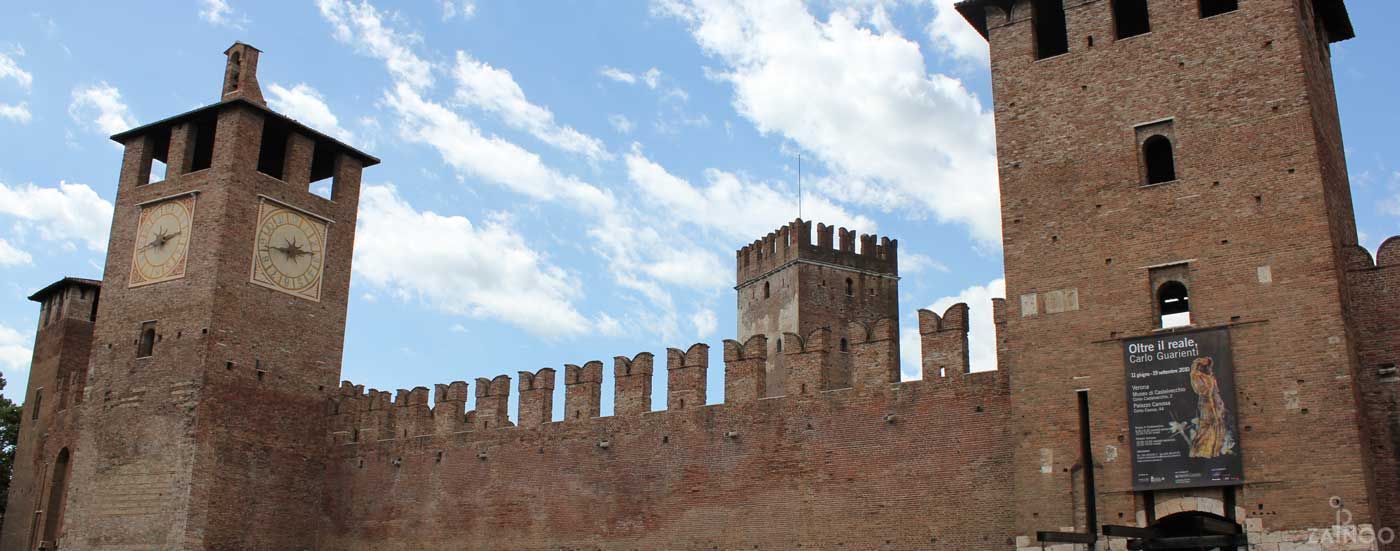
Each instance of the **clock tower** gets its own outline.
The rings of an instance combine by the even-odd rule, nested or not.
[[[59,548],[200,549],[315,549],[316,520],[321,504],[324,434],[322,410],[339,377],[361,170],[379,160],[267,108],[257,82],[258,49],[238,42],[226,51],[223,86],[217,103],[115,135],[124,152],[86,386],[68,487],[85,489],[82,496],[69,493],[61,532],[54,537]],[[165,166],[163,179],[151,177],[157,163]]]

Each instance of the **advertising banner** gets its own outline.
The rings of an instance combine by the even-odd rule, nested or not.
[[[1137,338],[1124,341],[1130,435],[1132,439],[1133,490],[1146,490],[1231,485],[1243,483],[1243,470],[1238,439],[1234,377],[1228,329],[1221,328]]]

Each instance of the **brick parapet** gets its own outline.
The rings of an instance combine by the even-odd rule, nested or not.
[[[849,268],[873,274],[897,277],[897,241],[871,234],[859,234],[855,231],[818,223],[816,229],[816,243],[812,239],[812,222],[797,219],[736,252],[737,286],[741,287],[794,262],[803,261]]]
[[[509,399],[509,376],[476,379],[476,405],[465,412],[468,384],[461,381],[436,385],[434,404],[427,403],[428,389],[400,390],[393,394],[344,381],[327,406],[327,413],[332,416],[330,441],[339,444],[518,428],[538,428],[559,423],[552,420],[554,369],[546,368],[536,372],[520,371],[518,423],[512,423],[505,409]],[[930,377],[923,381],[899,381],[899,333],[894,319],[884,319],[871,324],[856,322],[848,329],[853,336],[845,353],[836,348],[829,329],[819,329],[804,336],[786,333],[787,385],[777,397],[801,399],[916,389],[928,384],[941,387],[1006,385],[1005,372],[974,373],[956,377]],[[775,398],[765,394],[764,367],[768,352],[767,338],[758,334],[744,343],[732,340],[723,341],[725,404],[705,405],[710,347],[703,343],[667,350],[667,412],[676,413],[699,408],[738,407]],[[614,358],[615,389],[613,418],[638,417],[641,423],[664,422],[648,407],[654,355],[645,352]],[[562,423],[570,424],[602,419],[599,408],[603,363],[592,360],[581,366],[569,364],[564,367],[566,387]],[[852,385],[833,387],[827,379],[834,354],[849,354],[853,368]],[[921,335],[921,349],[936,355],[947,342],[944,332]],[[648,389],[643,402],[642,388]]]
[[[614,409],[616,415],[638,415],[651,412],[652,384],[654,357],[650,352],[642,352],[631,358],[620,356],[614,357]]]
[[[702,343],[696,343],[684,351],[675,348],[667,349],[668,391],[667,410],[677,410],[703,406],[706,402],[706,389],[707,383],[709,347]]]

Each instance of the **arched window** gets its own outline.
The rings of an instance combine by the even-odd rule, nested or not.
[[[1179,281],[1167,281],[1160,286],[1157,291],[1157,305],[1160,316],[1161,328],[1183,327],[1191,324],[1189,297],[1187,286]]]
[[[241,70],[241,52],[234,51],[229,58],[230,69],[229,86],[229,91],[233,91],[237,89],[239,85],[240,74]]]
[[[847,277],[846,282],[846,296],[854,296],[853,280]]]
[[[1166,137],[1161,135],[1154,135],[1143,142],[1143,155],[1147,171],[1148,184],[1157,184],[1176,180],[1176,174],[1172,141]]]
[[[848,352],[848,342],[846,338],[841,338],[839,342],[839,350],[842,352]]]
[[[32,403],[31,416],[31,420],[37,420],[39,417],[43,399],[43,390],[41,387],[40,389],[36,389]]]
[[[776,352],[781,353],[783,349],[783,344],[782,339],[778,339],[776,342]]]
[[[138,359],[152,356],[156,335],[153,327],[148,327],[142,330],[139,341],[137,355]]]
[[[764,297],[765,299],[770,297],[770,283],[766,281],[765,280],[763,290],[764,288]]]

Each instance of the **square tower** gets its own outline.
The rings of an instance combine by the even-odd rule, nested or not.
[[[966,0],[956,7],[990,44],[1002,205],[1010,351],[999,361],[1010,370],[1018,438],[1015,461],[1018,535],[1033,548],[1037,532],[1066,528],[1095,538],[1100,524],[1154,523],[1175,512],[1216,514],[1239,526],[1257,521],[1259,533],[1303,534],[1335,523],[1334,495],[1360,525],[1379,522],[1366,429],[1358,423],[1354,334],[1348,320],[1344,258],[1357,243],[1331,71],[1330,45],[1354,35],[1342,0]],[[1152,457],[1132,454],[1152,443],[1129,425],[1130,397],[1124,348],[1136,339],[1172,340],[1199,332],[1228,336],[1222,354],[1233,360],[1234,388],[1219,387],[1229,409],[1218,420],[1233,427],[1227,449],[1243,462],[1239,478],[1215,473],[1175,486],[1133,474]],[[1206,463],[1194,456],[1181,458],[1183,481]],[[1192,386],[1181,396],[1193,400],[1202,387]]]
[[[112,136],[125,147],[86,383],[69,487],[82,490],[68,493],[61,548],[314,549],[325,440],[324,404],[338,385],[361,170],[379,160],[266,108],[256,81],[258,50],[240,42],[227,50],[220,102]],[[330,178],[330,198],[311,193],[312,183]],[[154,162],[165,163],[164,179],[151,181]]]
[[[738,338],[743,342],[756,335],[767,336],[768,346],[764,396],[782,396],[802,389],[786,389],[787,371],[782,354],[784,347],[803,344],[786,341],[806,339],[814,330],[830,329],[833,356],[821,378],[821,390],[851,387],[851,364],[848,353],[851,327],[869,326],[883,319],[891,319],[897,333],[898,303],[897,241],[872,235],[859,235],[854,231],[817,223],[817,241],[812,243],[811,222],[798,219],[737,251]]]
[[[82,402],[95,316],[101,289],[101,281],[68,277],[60,280],[32,294],[29,299],[40,304],[39,319],[14,456],[3,531],[0,535],[0,549],[33,549],[41,545],[51,550],[61,531],[68,477],[71,473],[71,452],[75,443],[76,411]],[[22,381],[7,381],[14,386]]]

